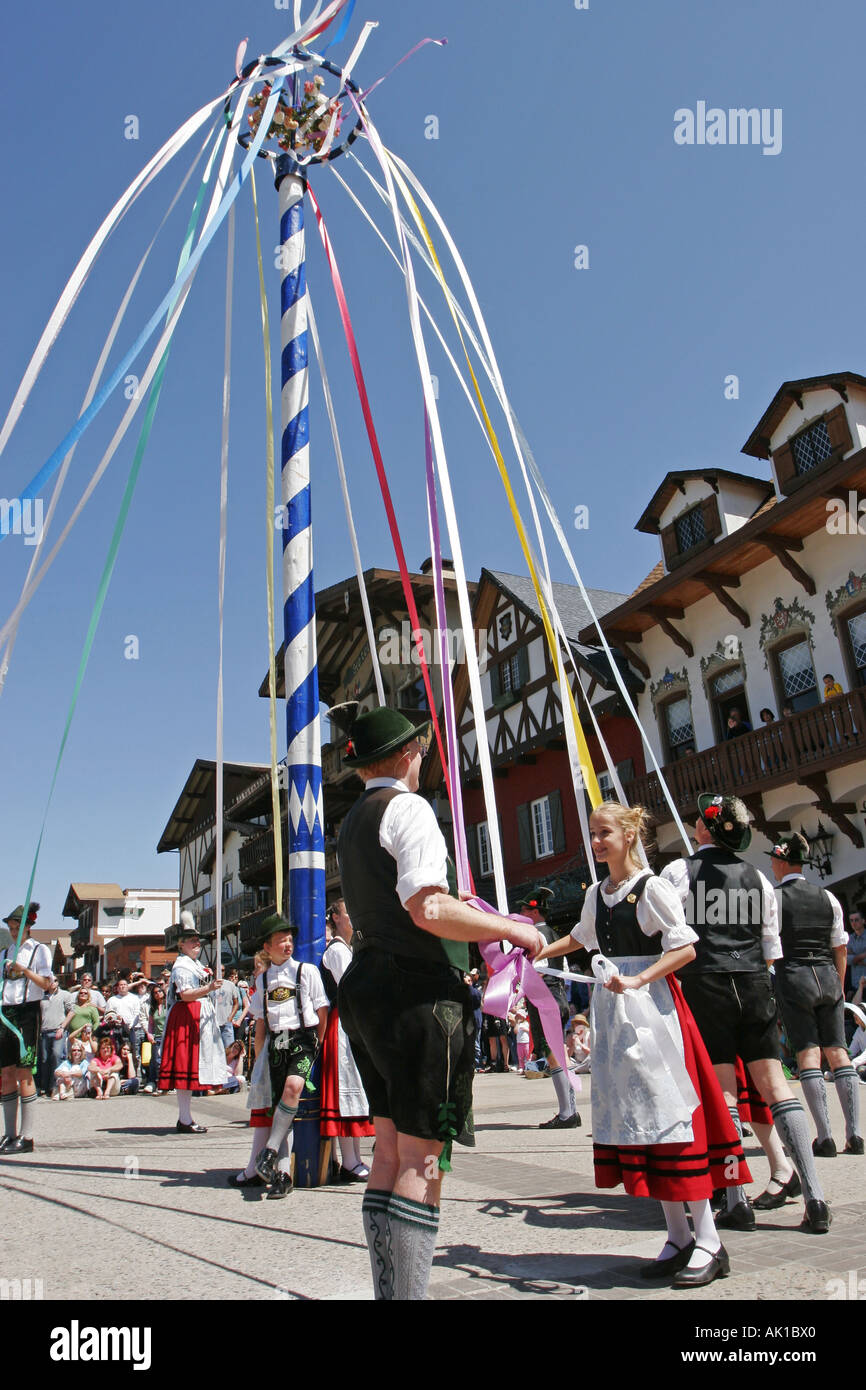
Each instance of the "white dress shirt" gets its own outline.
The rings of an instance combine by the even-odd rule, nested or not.
[[[6,978],[5,971],[7,960],[11,962],[14,956],[14,946],[9,946],[0,951],[0,977],[2,984],[0,995],[3,1004],[20,1004],[27,1002],[41,1001],[45,992],[24,976],[16,978]],[[47,945],[28,937],[21,945],[15,963],[28,969],[41,976],[53,978],[51,953]]]
[[[762,891],[762,914],[761,937],[763,957],[767,960],[781,959],[783,954],[779,932],[778,909],[774,888],[764,874],[756,869]],[[675,888],[683,905],[687,902],[690,889],[688,863],[686,859],[679,859],[667,865],[662,869],[660,877]],[[698,846],[697,855],[704,850],[719,848],[714,845]]]
[[[366,790],[370,791],[380,787],[392,787],[407,794],[394,797],[387,806],[380,822],[379,842],[397,862],[397,892],[404,909],[410,899],[423,888],[428,887],[448,891],[447,866],[447,846],[431,806],[422,796],[411,793],[402,780],[384,777],[370,779],[366,784]]]
[[[338,937],[334,937],[328,945],[322,957],[322,965],[328,969],[336,984],[338,984],[353,958],[351,949],[348,944]]]
[[[272,965],[258,976],[251,999],[251,1015],[258,1020],[264,1018],[264,993],[266,988],[269,996],[276,990],[283,988],[291,990],[290,998],[279,1001],[268,998],[267,1007],[268,1011],[267,1020],[270,1031],[275,1033],[287,1030],[298,1030],[301,1026],[301,1014],[303,1014],[303,1027],[318,1028],[318,1009],[330,1006],[318,969],[310,963],[304,963],[300,991],[300,1010],[297,980],[301,962],[291,958],[280,965]]]

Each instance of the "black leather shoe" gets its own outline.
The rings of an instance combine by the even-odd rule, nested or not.
[[[717,1228],[742,1231],[754,1231],[756,1226],[755,1214],[747,1200],[741,1200],[731,1210],[718,1213],[715,1218],[715,1223]]]
[[[704,1247],[698,1247],[710,1256],[708,1264],[696,1269],[684,1268],[673,1278],[672,1288],[692,1288],[704,1286],[712,1282],[718,1277],[727,1277],[730,1272],[730,1263],[728,1255],[723,1245],[714,1253],[706,1251]]]
[[[752,1207],[757,1210],[774,1210],[783,1206],[788,1200],[798,1197],[802,1191],[800,1179],[795,1169],[790,1179],[784,1184],[778,1193],[770,1193],[767,1189],[752,1202]]]
[[[272,1148],[265,1147],[256,1158],[255,1165],[257,1174],[269,1186],[274,1181],[276,1174],[277,1151]]]
[[[228,1176],[227,1181],[229,1186],[240,1189],[251,1188],[261,1188],[265,1185],[262,1179],[256,1174],[249,1178],[241,1178],[237,1173],[233,1173]]]
[[[816,1139],[812,1144],[812,1152],[815,1157],[828,1158],[835,1158],[837,1155],[837,1149],[834,1141],[832,1137],[820,1141]]]
[[[576,1128],[581,1126],[581,1118],[576,1112],[570,1116],[563,1118],[557,1114],[551,1119],[538,1125],[538,1129],[567,1129]]]
[[[2,1140],[0,1140],[0,1153],[5,1152],[9,1145],[17,1141],[18,1135],[12,1136],[4,1136]]]
[[[848,1155],[864,1155],[864,1139],[859,1136],[855,1136],[847,1141],[843,1150],[843,1154]]]
[[[289,1174],[279,1171],[275,1174],[273,1182],[266,1196],[266,1200],[275,1200],[284,1198],[292,1193],[293,1189],[293,1182]]]
[[[368,1175],[359,1174],[344,1166],[341,1166],[339,1172],[339,1181],[353,1183],[368,1183]]]
[[[832,1219],[831,1214],[826,1203],[815,1199],[806,1202],[805,1215],[800,1225],[800,1229],[807,1233],[822,1234],[828,1233]]]
[[[640,1268],[640,1276],[644,1279],[664,1278],[674,1274],[686,1266],[695,1247],[695,1243],[691,1241],[685,1247],[678,1249],[674,1255],[662,1260],[657,1260]]]
[[[9,1142],[2,1151],[6,1155],[24,1153],[32,1153],[34,1150],[34,1143],[33,1139],[27,1138],[23,1138],[19,1136]]]
[[[207,1128],[196,1123],[185,1124],[178,1120],[176,1124],[176,1132],[181,1133],[191,1133],[202,1134],[207,1132]]]

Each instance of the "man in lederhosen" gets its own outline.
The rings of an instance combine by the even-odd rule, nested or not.
[[[698,1025],[739,1136],[743,1133],[737,1107],[736,1058],[741,1057],[772,1114],[774,1123],[796,1167],[806,1199],[806,1212],[800,1228],[820,1235],[828,1232],[831,1219],[816,1172],[805,1111],[788,1086],[779,1058],[777,1012],[767,966],[782,956],[775,893],[766,877],[738,856],[751,842],[750,816],[744,803],[733,795],[703,794],[698,797],[697,852],[687,860],[676,860],[661,871],[680,893],[687,921],[699,934],[695,959],[678,972],[684,995]],[[723,1228],[754,1230],[755,1218],[742,1186],[727,1189],[728,1208],[716,1221]]]
[[[472,999],[465,980],[469,967],[467,943],[507,940],[535,955],[544,944],[534,927],[476,909],[449,894],[446,844],[430,804],[417,794],[427,726],[419,730],[402,713],[382,707],[357,715],[357,704],[330,712],[350,736],[343,764],[356,769],[366,788],[341,825],[338,847],[342,888],[354,928],[353,959],[339,985],[338,1006],[372,1110],[376,1136],[374,1158],[362,1209],[376,1299],[416,1300],[425,1298],[438,1230],[441,1181],[453,1138],[471,1143],[471,1096],[474,1067],[474,1023]]]
[[[821,1055],[823,1049],[833,1077],[845,1120],[846,1138],[844,1154],[861,1155],[865,1152],[859,1124],[859,1079],[846,1049],[844,1022],[844,983],[847,954],[843,912],[839,901],[829,891],[805,881],[802,862],[809,857],[809,844],[803,835],[795,833],[780,840],[769,853],[776,882],[780,910],[783,957],[775,965],[775,990],[790,1044],[796,1053],[799,1079],[818,1132],[812,1146],[814,1155],[824,1158],[836,1157],[837,1149],[831,1133]]]
[[[581,1126],[581,1119],[576,1110],[574,1091],[565,1072],[551,1053],[545,1038],[537,1007],[527,999],[527,1008],[535,1057],[539,1061],[546,1059],[548,1073],[553,1083],[559,1108],[553,1117],[537,1126],[543,1129],[575,1128]],[[516,910],[531,920],[547,943],[558,940],[558,935],[548,924],[546,919],[554,895],[552,889],[541,885],[516,905]],[[542,974],[542,979],[557,1006],[563,1031],[568,1023],[569,1013],[566,981]],[[556,962],[560,969],[569,970],[567,957]]]

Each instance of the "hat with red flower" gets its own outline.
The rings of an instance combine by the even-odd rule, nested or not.
[[[771,851],[765,851],[769,856],[796,866],[801,867],[804,861],[808,861],[810,857],[810,847],[807,838],[797,831],[788,836],[781,836]]]
[[[698,813],[716,843],[734,852],[743,852],[751,842],[750,814],[745,804],[739,797],[707,793],[698,796]]]
[[[429,727],[430,721],[426,719],[418,726],[403,713],[383,706],[358,713],[359,705],[355,700],[329,709],[329,717],[349,737],[342,760],[345,767],[361,767],[378,761],[420,736]]]

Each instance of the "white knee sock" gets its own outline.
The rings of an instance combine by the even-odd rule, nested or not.
[[[668,1239],[658,1259],[666,1259],[685,1247],[693,1240],[687,1217],[685,1204],[681,1202],[662,1201],[661,1204],[666,1224]]]
[[[189,1090],[177,1090],[178,1110],[178,1117],[181,1124],[192,1124],[191,1101],[191,1094]]]
[[[268,1129],[258,1127],[253,1130],[253,1136],[250,1155],[246,1168],[238,1174],[239,1178],[250,1179],[256,1174],[255,1161],[261,1151],[265,1146],[268,1135]]]
[[[689,1203],[695,1234],[695,1248],[689,1261],[688,1268],[699,1268],[707,1264],[712,1254],[716,1253],[722,1244],[717,1232],[709,1200],[703,1199]]]

